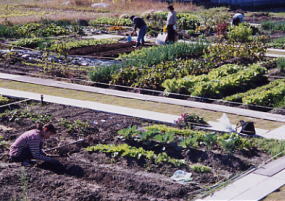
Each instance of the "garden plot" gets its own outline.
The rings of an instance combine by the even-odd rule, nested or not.
[[[18,104],[18,109],[8,109],[1,113],[0,125],[13,128],[13,130],[1,130],[0,149],[1,164],[0,171],[0,194],[4,201],[12,198],[19,199],[24,197],[31,200],[59,200],[68,198],[75,200],[151,200],[155,199],[164,200],[188,200],[198,195],[212,185],[257,165],[284,149],[284,142],[276,140],[254,139],[243,138],[235,134],[221,134],[180,128],[163,125],[158,125],[152,122],[134,118],[55,104],[41,104],[36,102],[27,105]],[[30,168],[21,168],[18,164],[8,163],[7,158],[9,144],[24,131],[32,128],[35,122],[53,122],[58,129],[58,135],[48,140],[44,147],[46,149],[73,142],[79,139],[84,139],[83,142],[63,147],[51,153],[59,155],[58,159],[63,163],[62,167],[53,168],[44,163],[39,163],[35,166]],[[174,172],[179,169],[192,173],[192,181],[181,184],[170,179]]]

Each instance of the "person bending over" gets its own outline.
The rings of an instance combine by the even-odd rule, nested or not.
[[[54,126],[51,124],[47,124],[43,126],[40,124],[38,124],[36,129],[30,130],[25,132],[17,138],[15,142],[11,145],[9,154],[10,156],[10,160],[13,162],[22,162],[22,165],[26,166],[30,166],[31,159],[35,159],[44,161],[50,163],[54,164],[58,164],[59,162],[57,160],[47,156],[42,150],[43,141],[51,136],[56,134],[56,130]]]
[[[135,16],[131,16],[130,19],[132,20],[134,24],[134,28],[133,33],[136,32],[137,29],[139,29],[139,34],[138,34],[136,47],[141,46],[139,45],[144,45],[145,40],[144,39],[145,35],[147,31],[147,26],[145,22],[142,18]]]

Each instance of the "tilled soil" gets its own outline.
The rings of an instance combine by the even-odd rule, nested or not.
[[[52,104],[41,105],[33,103],[28,106],[20,105],[21,110],[27,110],[32,113],[52,115],[52,121],[58,129],[58,135],[48,140],[44,147],[49,148],[64,144],[83,138],[84,142],[61,148],[52,153],[59,155],[58,159],[62,164],[55,167],[45,163],[39,162],[31,167],[23,167],[16,163],[9,163],[7,158],[8,146],[0,146],[0,200],[5,201],[30,199],[28,200],[59,201],[67,200],[90,201],[96,200],[113,201],[155,201],[181,201],[193,198],[206,186],[212,185],[221,180],[243,171],[267,158],[265,154],[259,152],[251,156],[241,153],[231,155],[224,153],[195,149],[185,150],[178,154],[190,164],[200,163],[212,167],[212,172],[203,174],[193,172],[193,181],[188,184],[179,184],[169,178],[178,168],[168,164],[157,165],[144,161],[127,158],[114,158],[102,153],[88,153],[83,149],[89,145],[100,144],[122,143],[117,136],[117,131],[132,125],[142,126],[155,123],[135,118],[67,106]],[[0,134],[10,143],[14,141],[17,136],[33,127],[33,121],[29,119],[19,119],[11,122],[1,116],[0,121]],[[83,133],[74,132],[70,133],[57,122],[62,118],[72,121],[80,120],[89,123],[90,127]],[[185,166],[181,170],[192,171]],[[5,127],[11,129],[1,129]]]
[[[135,50],[136,48],[134,47],[135,43],[136,42],[133,42],[129,43],[122,43],[104,44],[91,46],[75,48],[70,49],[68,52],[69,55],[90,55],[95,57],[114,57],[114,58],[119,56],[119,54],[128,53]]]

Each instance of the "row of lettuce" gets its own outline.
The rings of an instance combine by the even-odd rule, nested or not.
[[[177,167],[186,167],[192,163],[185,159],[181,159],[181,154],[186,150],[190,149],[214,151],[219,153],[230,154],[244,152],[252,152],[252,150],[257,150],[264,151],[273,156],[285,150],[284,142],[277,140],[272,140],[257,138],[244,138],[237,134],[233,133],[227,133],[221,134],[210,132],[187,129],[180,129],[163,125],[153,125],[141,128],[133,126],[118,131],[118,137],[123,141],[118,144],[100,144],[86,148],[87,151],[92,152],[100,152],[105,153],[112,157],[117,158],[119,157],[132,158],[143,161],[158,164],[167,163]],[[211,170],[203,165],[199,168]]]

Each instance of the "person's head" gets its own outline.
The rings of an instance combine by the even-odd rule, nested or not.
[[[133,15],[129,18],[133,21],[135,17],[134,15]]]
[[[171,5],[167,7],[169,11],[174,11],[174,7]]]
[[[37,125],[37,129],[41,131],[43,138],[47,139],[51,136],[56,134],[56,130],[54,126],[52,126],[54,125],[50,123],[43,125],[39,123]]]

